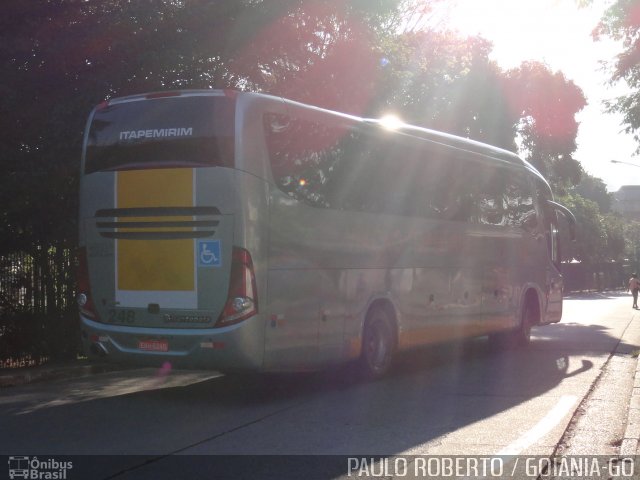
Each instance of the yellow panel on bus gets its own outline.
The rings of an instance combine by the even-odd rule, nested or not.
[[[194,243],[192,239],[164,239],[128,240],[118,239],[117,244],[117,289],[139,291],[191,291],[195,289]],[[189,207],[193,205],[193,169],[149,169],[117,172],[117,208],[172,207]],[[192,217],[166,216],[164,217],[127,217],[119,218],[119,222],[150,222],[189,221]],[[155,227],[154,232],[185,230],[178,227]],[[124,232],[134,230],[122,228]]]

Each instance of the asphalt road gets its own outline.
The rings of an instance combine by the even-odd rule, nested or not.
[[[567,299],[561,324],[535,328],[532,346],[524,351],[493,352],[484,338],[462,344],[433,347],[401,357],[390,376],[371,384],[358,381],[348,367],[317,374],[276,377],[226,377],[213,372],[186,372],[140,369],[0,389],[0,454],[39,456],[82,455],[121,456],[92,459],[101,478],[155,478],[166,469],[168,455],[424,455],[550,455],[559,449],[594,454],[615,454],[616,441],[624,431],[625,413],[633,386],[633,376],[606,374],[635,370],[634,352],[640,348],[640,315],[631,309],[629,297],[606,296]],[[594,387],[615,393],[594,398]],[[597,416],[605,414],[606,426]]]

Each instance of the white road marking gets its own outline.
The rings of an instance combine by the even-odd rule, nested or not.
[[[532,428],[526,432],[515,441],[498,452],[496,456],[511,455],[517,455],[537,441],[554,428],[573,407],[577,400],[577,397],[572,395],[563,395],[555,406]]]

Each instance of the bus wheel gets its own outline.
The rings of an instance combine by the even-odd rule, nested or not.
[[[382,308],[375,308],[369,314],[365,323],[362,342],[362,349],[360,361],[361,370],[364,376],[369,379],[376,379],[381,377],[388,372],[392,363],[395,346],[395,339],[393,323],[387,311]]]
[[[531,302],[529,301],[524,305],[520,327],[512,334],[515,336],[514,340],[515,346],[528,346],[531,341],[531,333],[533,325],[536,323],[536,313]]]
[[[490,335],[490,342],[499,349],[507,350],[519,347],[527,347],[530,343],[532,327],[536,322],[536,312],[531,302],[532,301],[527,301],[523,307],[520,325],[516,329],[506,332],[502,332]]]

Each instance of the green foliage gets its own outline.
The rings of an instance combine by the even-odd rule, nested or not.
[[[576,230],[576,241],[570,243],[566,229],[561,230],[563,250],[563,258],[568,261],[573,259],[590,264],[601,262],[622,261],[625,255],[625,233],[624,228],[625,222],[618,215],[610,213],[602,214],[596,202],[581,195],[575,190],[559,198],[558,201],[569,208],[575,216],[577,221]]]
[[[575,259],[591,264],[602,262],[621,261],[629,257],[629,235],[628,222],[625,222],[619,214],[613,213],[611,209],[612,197],[602,180],[583,172],[580,183],[568,189],[564,196],[559,197],[559,201],[572,210],[577,220],[577,236],[575,243],[570,243],[567,234],[563,232],[564,259]]]
[[[635,221],[631,221],[626,223],[624,227],[625,249],[625,258],[629,260],[634,266],[636,269],[640,264],[640,222]]]
[[[609,111],[622,113],[627,133],[633,133],[634,137],[639,144],[638,153],[640,153],[640,22],[640,4],[635,0],[616,0],[608,9],[594,33],[596,38],[603,35],[622,42],[624,50],[613,62],[613,70],[611,76],[611,84],[623,80],[630,87],[631,93],[621,96],[607,104]]]
[[[507,72],[506,93],[512,109],[519,112],[518,134],[520,135],[522,146],[527,158],[550,182],[557,192],[564,193],[567,187],[579,183],[582,173],[582,168],[572,155],[576,148],[576,140],[578,125],[574,115],[587,105],[582,90],[571,81],[566,79],[561,72],[552,72],[543,64],[536,62],[526,62],[519,67]]]
[[[564,259],[574,259],[583,262],[594,263],[601,260],[606,249],[606,233],[598,207],[596,203],[581,196],[576,194],[569,193],[565,196],[559,198],[560,202],[572,211],[575,216],[577,221],[576,230],[576,242],[573,243],[569,241],[565,231],[561,231],[562,235],[563,255]]]
[[[600,211],[603,214],[611,212],[612,196],[607,190],[607,188],[602,179],[595,177],[583,172],[580,183],[574,187],[575,192],[588,199],[597,203]]]
[[[481,38],[461,38],[450,32],[434,31],[411,32],[387,37],[379,45],[379,55],[387,63],[380,69],[370,114],[376,116],[391,112],[398,114],[404,121],[452,133],[492,144],[515,151],[515,127],[519,117],[509,109],[502,89],[503,73],[489,58],[492,44]]]
[[[0,167],[4,173],[0,190],[0,255],[20,251],[33,252],[46,245],[69,247],[76,243],[77,177],[83,126],[91,107],[107,97],[162,89],[228,87],[266,91],[317,104],[361,113],[372,92],[359,86],[377,64],[371,49],[375,36],[374,27],[394,12],[397,0],[382,0],[353,2],[274,0],[220,0],[150,1],[107,0],[100,2],[73,0],[26,1],[5,0],[0,26],[0,67],[3,72],[1,114],[7,121],[0,132]]]
[[[623,261],[625,257],[626,246],[625,231],[625,222],[619,215],[611,214],[604,214],[602,217],[602,221],[606,236],[606,250],[602,258],[606,261]]]

